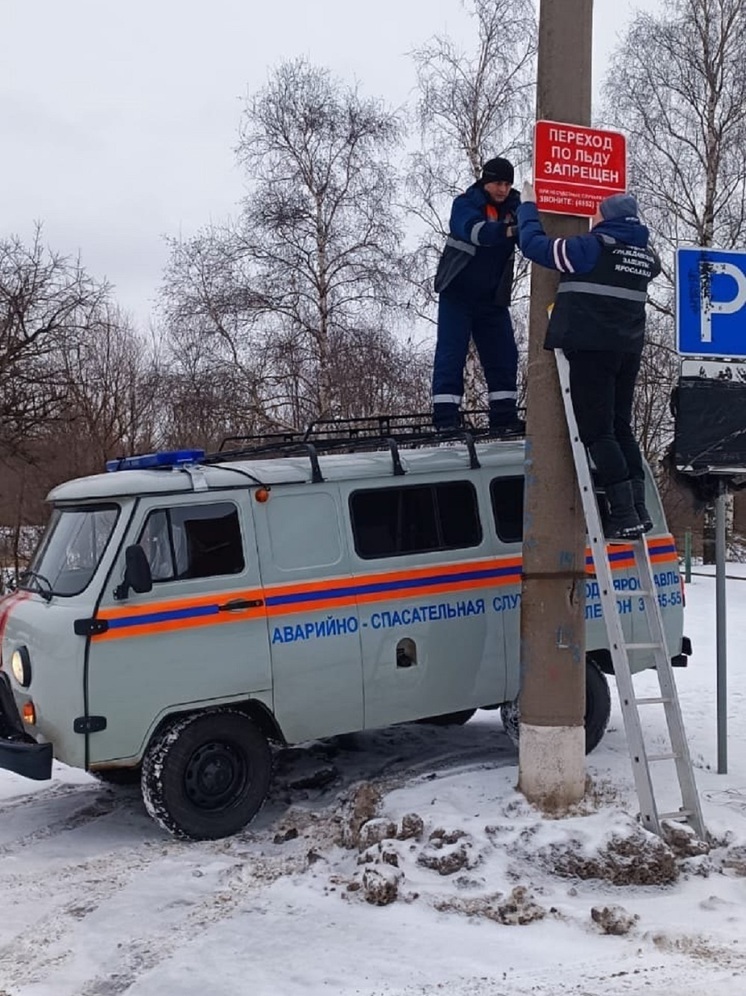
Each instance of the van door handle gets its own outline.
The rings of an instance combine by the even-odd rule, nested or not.
[[[265,602],[261,599],[252,600],[240,599],[235,599],[218,606],[218,611],[236,611],[238,610],[262,606]]]

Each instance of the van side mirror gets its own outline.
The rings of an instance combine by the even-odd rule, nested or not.
[[[150,592],[153,586],[151,570],[145,551],[139,544],[132,544],[125,549],[125,571],[122,583],[115,588],[114,593],[115,599],[122,600],[128,597],[130,590],[140,593]]]

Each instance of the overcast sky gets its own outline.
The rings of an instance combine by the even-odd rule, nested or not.
[[[4,0],[0,52],[0,134],[2,138],[2,181],[0,185],[0,238],[13,233],[29,239],[34,221],[43,221],[46,243],[57,252],[80,253],[84,266],[97,278],[107,277],[115,286],[115,297],[145,328],[167,256],[163,235],[189,235],[208,221],[220,221],[232,212],[244,189],[233,155],[243,98],[264,85],[269,67],[300,54],[350,80],[357,79],[366,94],[380,96],[396,107],[408,101],[415,81],[408,52],[436,33],[464,36],[465,17],[459,0],[378,0],[370,6],[344,0],[126,0]],[[599,84],[606,59],[641,0],[594,0],[594,80]]]

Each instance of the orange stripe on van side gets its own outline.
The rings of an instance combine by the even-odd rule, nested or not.
[[[203,595],[107,609],[97,617],[109,623],[108,630],[91,638],[97,641],[148,635],[254,619],[296,615],[302,612],[325,612],[383,602],[394,602],[510,585],[517,586],[521,583],[521,557],[495,557],[452,564],[441,564],[407,570],[374,572],[352,576],[338,576],[326,579],[249,589],[217,592]],[[669,535],[649,541],[651,560],[678,563],[673,538]],[[614,544],[609,547],[612,570],[627,569],[635,565],[631,545]],[[242,610],[221,611],[219,607],[238,599],[262,603]],[[593,575],[592,557],[586,550],[586,572]]]
[[[164,612],[215,605],[234,599],[259,600],[263,598],[265,592],[260,588],[214,592],[204,595],[169,599],[151,603],[108,608],[98,617],[110,620],[125,619],[129,617],[142,615],[144,611]]]

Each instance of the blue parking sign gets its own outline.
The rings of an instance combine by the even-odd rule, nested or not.
[[[681,248],[676,251],[676,265],[675,270],[677,350],[682,355],[736,359],[746,357],[746,251],[724,251],[700,248]]]

